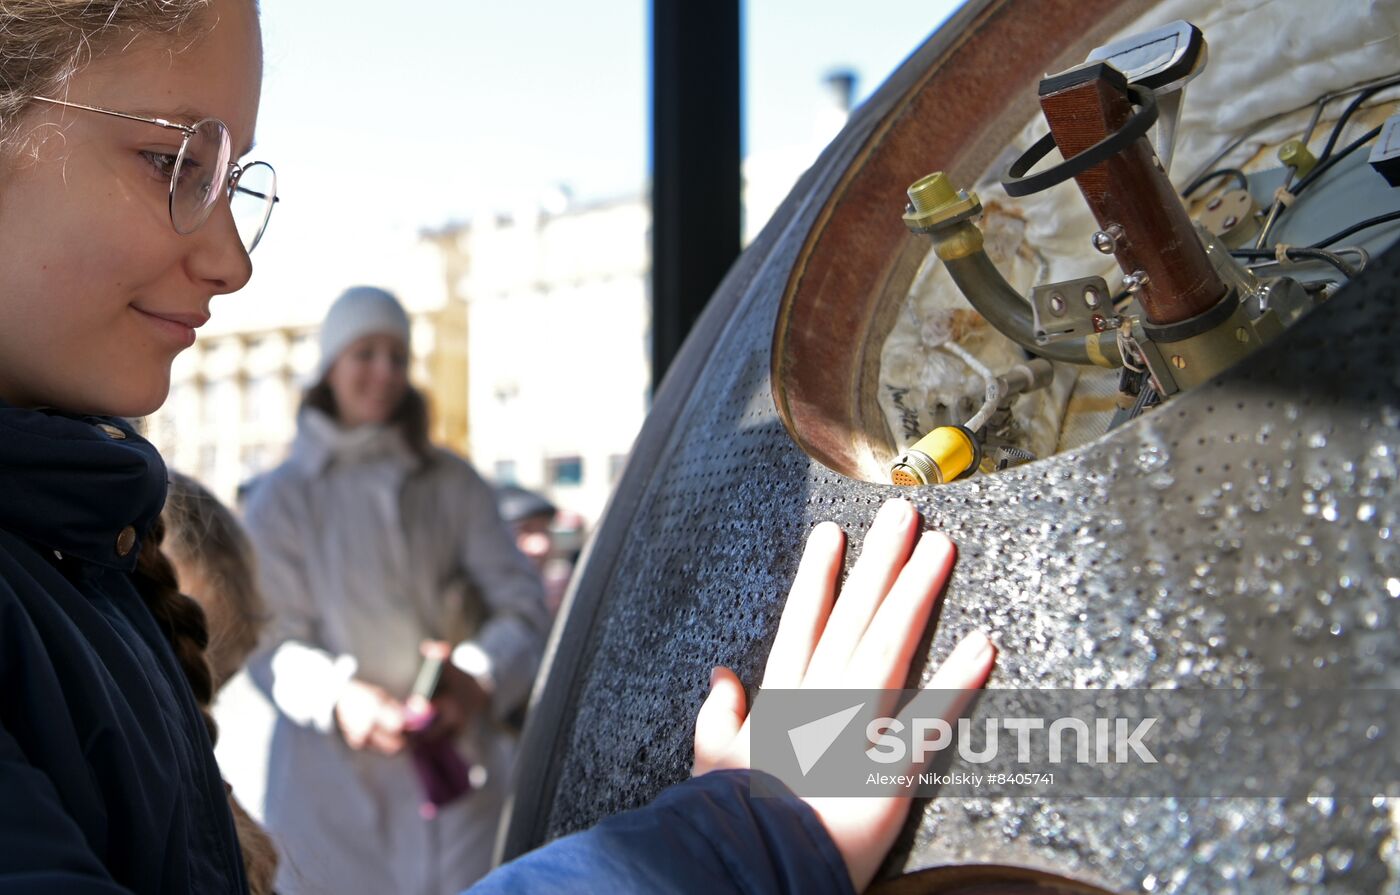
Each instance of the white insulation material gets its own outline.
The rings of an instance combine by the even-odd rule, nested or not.
[[[1314,0],[1167,0],[1117,36],[1134,34],[1183,18],[1203,30],[1208,46],[1208,66],[1186,89],[1171,172],[1179,189],[1206,170],[1228,165],[1251,171],[1280,167],[1272,153],[1281,142],[1304,134],[1318,97],[1400,71],[1400,0],[1320,4]],[[1023,357],[1019,347],[995,331],[971,308],[931,252],[882,351],[879,401],[898,451],[938,425],[964,422],[979,404],[983,381],[940,345],[951,337],[999,374]],[[985,209],[982,220],[988,254],[1014,288],[1028,297],[1032,285],[1098,274],[1116,288],[1122,276],[1111,258],[1094,252],[1089,241],[1097,226],[1072,180],[1033,196],[1011,200],[999,186],[995,169],[975,186]],[[1013,410],[1021,445],[1040,458],[1101,436],[1113,409],[1118,372],[1057,363],[1053,387],[1019,399]],[[1327,103],[1309,145],[1317,153],[1349,98]],[[1028,146],[1048,129],[1039,115],[1021,132],[1018,149]],[[1378,93],[1365,105],[1394,104],[1400,87]],[[1359,114],[1341,137],[1342,145],[1367,127]],[[1250,135],[1222,157],[1215,156],[1245,133]],[[928,172],[910,171],[910,182]]]

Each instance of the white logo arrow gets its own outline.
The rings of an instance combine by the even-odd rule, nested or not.
[[[816,764],[865,704],[861,703],[793,728],[787,732],[798,762],[801,773],[805,777],[812,767]]]

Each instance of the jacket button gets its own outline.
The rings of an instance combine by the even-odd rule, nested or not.
[[[116,540],[116,549],[119,556],[124,557],[128,555],[134,547],[136,540],[136,532],[133,526],[129,525],[120,530]]]
[[[115,440],[123,440],[127,437],[125,432],[119,428],[110,424],[103,423],[97,425],[97,428],[109,437]]]

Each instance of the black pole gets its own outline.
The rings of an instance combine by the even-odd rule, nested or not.
[[[652,133],[652,384],[653,394],[693,325],[740,250],[740,0],[652,0],[651,45]]]

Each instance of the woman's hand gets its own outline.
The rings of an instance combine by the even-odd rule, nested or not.
[[[912,504],[893,498],[882,507],[866,537],[863,549],[836,602],[835,595],[843,563],[844,535],[835,523],[823,522],[810,535],[768,659],[762,687],[782,689],[901,689],[932,609],[956,560],[954,545],[944,534],[931,532],[918,536],[918,516]],[[857,892],[870,882],[908,814],[910,802],[906,797],[805,798],[821,819],[843,857]],[[748,713],[744,688],[732,670],[719,666],[711,675],[711,690],[697,717],[694,773],[750,766]],[[964,638],[934,675],[929,689],[966,691],[966,698],[951,707],[946,720],[953,721],[985,680],[995,659],[995,647],[978,631]]]
[[[357,679],[352,679],[346,686],[335,707],[335,718],[345,741],[355,750],[370,749],[385,755],[396,755],[405,745],[405,726],[404,705],[381,688]]]
[[[419,648],[425,658],[438,658],[443,664],[436,691],[430,702],[416,696],[410,698],[408,706],[410,713],[422,716],[430,714],[431,720],[426,727],[412,734],[425,739],[453,738],[473,724],[489,707],[490,695],[475,678],[455,666],[451,661],[452,645],[442,641],[424,641]]]

